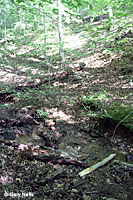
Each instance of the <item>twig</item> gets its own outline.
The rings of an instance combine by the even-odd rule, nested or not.
[[[113,159],[116,155],[117,154],[112,154],[106,158],[100,162],[99,162],[96,164],[90,167],[83,170],[79,173],[80,178],[81,177],[92,172],[93,171],[99,168],[100,167],[104,166],[106,163]]]
[[[124,121],[126,120],[124,119],[127,119],[133,112],[132,110],[127,116],[118,123],[113,132],[112,141],[114,136],[114,135],[116,131],[116,130],[120,124]]]
[[[114,163],[116,163],[124,165],[128,167],[129,167],[133,168],[133,164],[130,164],[125,162],[121,162],[117,160],[114,160]]]

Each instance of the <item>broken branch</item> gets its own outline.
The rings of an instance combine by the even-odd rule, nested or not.
[[[130,163],[123,162],[116,160],[114,160],[114,163],[116,163],[124,165],[128,167],[129,167],[133,168],[133,164],[128,164]]]
[[[80,178],[81,177],[92,172],[93,171],[99,168],[100,167],[104,166],[106,163],[113,159],[116,155],[117,154],[112,154],[106,158],[100,162],[99,162],[96,164],[90,167],[83,170],[79,173]]]

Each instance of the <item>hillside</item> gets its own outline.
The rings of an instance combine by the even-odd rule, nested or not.
[[[132,97],[133,81],[133,43],[132,16],[130,13],[128,16],[114,17],[111,23],[106,19],[93,20],[89,22],[84,21],[78,17],[74,18],[69,25],[63,26],[63,46],[64,60],[60,61],[60,55],[58,51],[57,38],[58,30],[49,28],[47,40],[47,56],[43,45],[44,37],[41,28],[28,35],[11,36],[6,40],[2,38],[0,42],[1,47],[0,52],[0,151],[1,157],[0,174],[0,195],[3,199],[23,197],[29,199],[67,199],[84,199],[91,200],[104,199],[132,200],[133,151],[132,143],[133,139],[133,101]],[[79,172],[86,168],[90,167],[108,157],[111,154],[115,154],[115,159],[83,177],[79,177]]]

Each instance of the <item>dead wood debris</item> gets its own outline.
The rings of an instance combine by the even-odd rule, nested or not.
[[[79,173],[80,178],[81,177],[88,174],[97,169],[100,167],[104,166],[106,163],[113,159],[116,155],[117,154],[112,154],[106,158],[100,162],[99,162],[92,166],[83,170]]]

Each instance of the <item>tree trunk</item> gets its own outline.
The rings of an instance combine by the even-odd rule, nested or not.
[[[6,21],[6,12],[4,10],[4,37],[5,41],[7,38],[7,34]]]
[[[47,39],[46,26],[46,16],[44,8],[43,9],[43,17],[44,31],[44,52],[45,60],[47,60]]]
[[[61,4],[61,0],[59,0],[57,1],[58,13],[58,27],[59,41],[59,52],[61,61],[64,61],[64,57],[63,46],[63,38],[62,23],[62,19]]]
[[[109,7],[108,11],[110,19],[112,16],[113,18],[113,11],[111,7]]]

